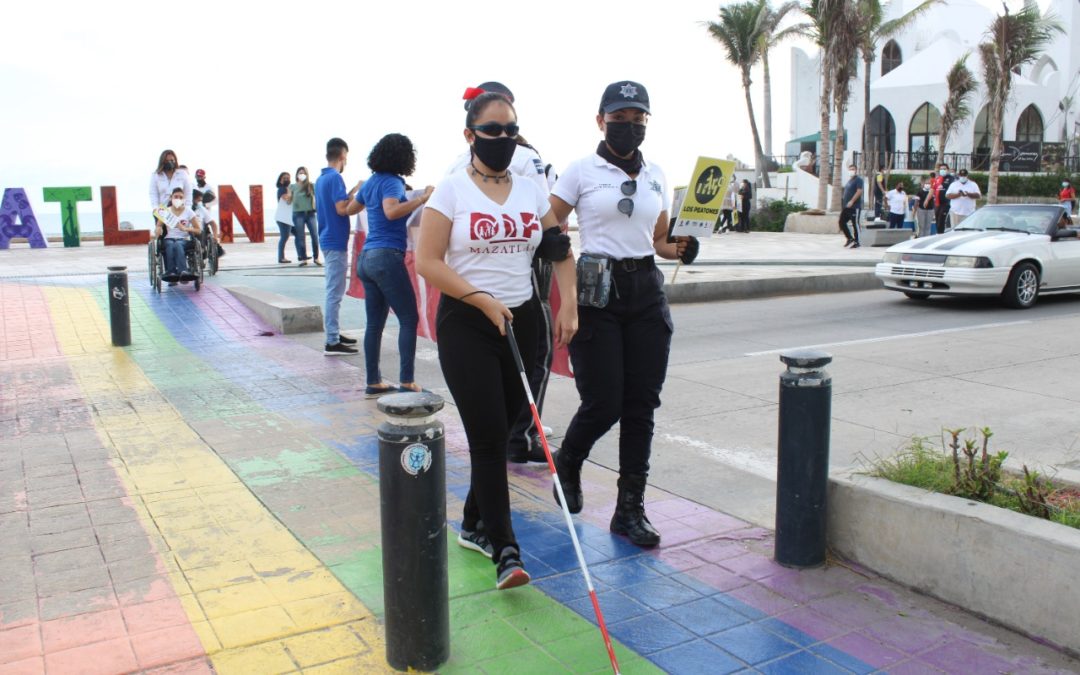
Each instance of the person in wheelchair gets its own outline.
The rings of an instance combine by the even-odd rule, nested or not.
[[[203,258],[207,258],[212,249],[218,258],[224,255],[223,249],[220,245],[218,237],[217,224],[212,215],[210,209],[215,197],[214,193],[208,189],[204,192],[195,187],[193,191],[193,209],[199,221],[202,234],[201,240],[203,244]]]
[[[165,274],[162,278],[168,280],[168,286],[175,286],[179,280],[186,283],[191,279],[185,279],[184,275],[189,272],[187,252],[193,248],[192,237],[200,235],[201,230],[199,218],[191,208],[187,205],[183,188],[178,187],[172,191],[169,205],[163,205],[155,210],[156,227],[155,235],[163,245],[163,253],[165,264]]]

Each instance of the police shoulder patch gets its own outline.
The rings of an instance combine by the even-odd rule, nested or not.
[[[533,158],[532,161],[536,170],[538,174],[544,174],[544,166],[539,158]]]

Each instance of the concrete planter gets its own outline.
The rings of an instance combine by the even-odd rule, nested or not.
[[[836,552],[898,582],[984,616],[1034,638],[1048,640],[1076,656],[1080,650],[1080,530],[965,499],[938,494],[876,478],[851,473],[832,476],[828,489],[828,543]]]
[[[793,232],[819,234],[841,234],[838,223],[839,219],[839,213],[827,213],[823,215],[809,215],[805,213],[792,213],[787,216],[784,226],[784,232]]]

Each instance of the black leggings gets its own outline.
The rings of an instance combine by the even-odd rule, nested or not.
[[[471,468],[470,489],[465,501],[462,527],[473,531],[481,519],[497,559],[506,546],[518,547],[511,523],[506,460],[506,448],[511,425],[526,400],[522,382],[508,342],[480,310],[461,301],[443,296],[439,305],[437,317],[438,353],[444,378],[457,406],[469,445]],[[515,335],[524,363],[535,363],[538,325],[535,302],[530,300],[512,311]]]

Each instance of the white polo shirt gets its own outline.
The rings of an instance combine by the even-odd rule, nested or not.
[[[549,193],[549,186],[547,177],[544,170],[544,164],[536,151],[519,144],[516,148],[508,170],[512,175],[527,178],[542,188],[545,195]],[[448,176],[468,166],[471,160],[471,152],[465,152],[457,157],[445,175]]]
[[[581,252],[618,259],[637,258],[654,255],[653,236],[657,220],[662,212],[670,211],[670,194],[664,173],[657,165],[644,162],[636,180],[637,186],[634,194],[628,197],[635,203],[630,217],[618,210],[618,203],[627,196],[622,193],[621,185],[630,179],[626,173],[595,153],[571,163],[559,177],[551,193],[575,208],[581,241]]]
[[[946,193],[946,197],[950,200],[950,212],[954,214],[964,216],[973,214],[975,210],[977,197],[962,197],[958,196],[960,192],[973,193],[977,195],[981,195],[980,189],[975,181],[968,179],[966,183],[961,183],[959,178],[951,183]]]
[[[448,266],[476,288],[490,293],[509,308],[520,306],[532,297],[532,259],[541,238],[541,219],[550,209],[547,194],[531,181],[514,177],[506,203],[498,204],[483,193],[466,171],[456,171],[438,183],[425,208],[437,211],[452,221],[450,240],[445,259]]]
[[[885,196],[891,214],[903,215],[907,213],[907,209],[908,195],[904,192],[894,189],[887,192]]]

